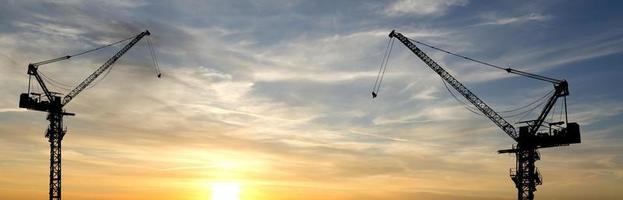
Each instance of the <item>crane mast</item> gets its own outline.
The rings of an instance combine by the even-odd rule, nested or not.
[[[563,97],[564,101],[565,117],[566,115],[566,98],[569,94],[567,81],[559,80],[525,72],[509,68],[504,69],[487,63],[462,56],[428,45],[420,43],[429,47],[460,57],[473,61],[505,70],[507,72],[543,81],[549,82],[554,84],[555,93],[548,100],[543,109],[536,120],[526,121],[527,125],[519,127],[519,131],[507,121],[450,74],[407,38],[404,35],[393,30],[389,35],[390,38],[396,38],[415,54],[419,58],[472,104],[481,112],[499,127],[509,136],[517,142],[511,149],[501,150],[497,152],[502,153],[514,153],[516,156],[516,168],[511,170],[511,177],[517,189],[519,200],[533,200],[537,185],[542,185],[542,179],[540,174],[535,166],[535,162],[541,158],[537,148],[543,148],[559,146],[564,146],[575,143],[580,143],[580,136],[579,125],[576,123],[569,123],[566,118],[564,122],[549,123],[549,132],[539,132],[549,113],[559,97]],[[566,123],[566,127],[552,128],[552,126],[558,126]],[[373,92],[375,98],[377,94]]]
[[[60,93],[51,92],[46,85],[38,71],[39,66],[51,63],[69,59],[74,56],[65,56],[40,62],[29,64],[27,74],[34,76],[37,82],[44,93],[44,97],[40,94],[30,92],[30,84],[28,93],[22,93],[20,96],[19,107],[48,113],[47,119],[50,123],[46,131],[46,136],[50,144],[50,153],[49,196],[49,200],[61,200],[61,142],[67,130],[63,127],[63,116],[67,115],[72,116],[76,114],[65,112],[63,108],[68,103],[76,96],[88,86],[98,77],[111,66],[132,47],[146,35],[150,35],[150,31],[144,31],[137,35],[126,45],[75,88],[61,99]],[[86,53],[84,52],[76,55],[80,55]]]

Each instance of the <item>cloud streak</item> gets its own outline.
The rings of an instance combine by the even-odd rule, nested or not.
[[[429,15],[436,16],[443,15],[450,7],[455,6],[464,6],[469,2],[466,0],[444,0],[440,1],[428,0],[398,0],[388,5],[385,10],[385,14],[389,16],[411,15],[420,16],[425,16]]]
[[[476,25],[476,26],[491,25],[503,25],[518,24],[530,22],[542,22],[551,19],[551,16],[544,15],[537,13],[530,13],[525,15],[514,17],[504,17],[500,18],[488,19],[491,21],[487,22],[484,22]]]

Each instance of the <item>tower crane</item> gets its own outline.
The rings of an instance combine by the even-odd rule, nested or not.
[[[379,72],[380,80],[378,77],[372,92],[372,98],[377,97],[380,86],[387,62],[393,43],[393,38],[397,39],[443,79],[446,83],[450,85],[457,91],[485,116],[500,128],[517,143],[509,149],[499,150],[498,153],[511,153],[516,155],[516,168],[510,170],[510,176],[516,187],[518,200],[533,200],[537,185],[542,185],[542,177],[534,163],[541,158],[538,149],[551,147],[564,146],[581,142],[579,124],[574,122],[568,122],[567,112],[566,97],[569,95],[568,84],[566,80],[560,80],[530,73],[510,68],[504,68],[453,53],[406,37],[402,34],[394,30],[389,34],[390,42]],[[547,82],[553,84],[554,90],[553,94],[548,98],[537,118],[533,120],[519,122],[522,126],[516,128],[449,73],[413,43],[414,42],[459,57],[503,70],[509,73]],[[565,118],[564,121],[546,123],[545,120],[559,98],[562,98]]]
[[[131,48],[145,36],[151,35],[147,30],[132,37],[107,45],[86,51],[77,54],[64,56],[39,62],[29,64],[27,73],[29,77],[28,93],[21,93],[18,107],[48,113],[47,119],[50,123],[45,135],[50,144],[50,163],[49,186],[49,200],[61,200],[61,142],[67,131],[63,126],[63,116],[74,116],[74,113],[69,113],[64,110],[64,106],[70,102],[97,78],[106,71]],[[38,70],[39,67],[48,64],[65,60],[126,41],[131,39],[131,41],[109,59],[76,87],[62,98],[60,93],[50,91],[47,86]],[[35,78],[44,94],[30,92],[30,83],[33,76]],[[155,65],[158,78],[161,76],[157,65]],[[152,56],[154,56],[151,44],[148,40]]]

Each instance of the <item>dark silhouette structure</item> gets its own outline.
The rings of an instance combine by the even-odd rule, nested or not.
[[[519,200],[533,200],[537,185],[542,185],[542,180],[541,175],[535,166],[535,162],[540,159],[539,148],[544,148],[562,146],[581,142],[579,126],[576,122],[568,122],[567,113],[566,96],[569,96],[568,83],[564,80],[559,80],[525,72],[509,68],[504,68],[453,53],[406,37],[400,33],[393,31],[389,34],[390,40],[386,53],[379,72],[379,76],[373,88],[372,95],[374,99],[377,96],[381,81],[386,68],[388,58],[392,48],[394,38],[400,41],[428,66],[442,78],[446,83],[450,85],[482,113],[499,127],[509,136],[517,142],[511,149],[499,150],[498,153],[514,153],[516,156],[516,168],[510,170],[510,175],[517,189]],[[524,125],[517,129],[451,75],[413,43],[414,42],[456,56],[485,65],[506,71],[506,72],[546,82],[552,83],[554,87],[554,92],[547,100],[542,110],[537,118],[533,120],[518,122]],[[546,123],[545,120],[557,101],[562,96],[565,117],[564,121]]]
[[[99,76],[113,65],[116,61],[145,36],[150,35],[150,31],[144,31],[137,35],[127,39],[111,44],[76,54],[30,64],[28,66],[29,84],[28,93],[21,93],[18,107],[37,111],[48,112],[47,119],[50,123],[45,136],[50,141],[50,157],[49,200],[61,200],[61,142],[67,130],[63,126],[63,116],[74,116],[74,113],[65,112],[64,107],[66,105],[95,80]],[[38,71],[38,67],[44,65],[64,60],[116,44],[126,41],[132,39],[129,43],[109,59],[76,87],[65,96],[61,98],[61,94],[55,92],[49,91],[42,77]],[[30,80],[34,76],[40,87],[43,91],[43,94],[39,93],[30,92]]]

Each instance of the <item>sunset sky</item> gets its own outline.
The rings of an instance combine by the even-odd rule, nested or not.
[[[0,9],[0,200],[44,200],[48,197],[49,144],[43,134],[48,124],[45,113],[18,108],[19,93],[26,92],[28,85],[27,64],[82,51],[122,39],[148,29],[164,77],[156,78],[146,41],[141,41],[114,65],[109,74],[78,96],[64,108],[77,116],[64,118],[68,131],[63,141],[63,199],[175,200],[309,200],[514,199],[517,194],[508,172],[515,163],[514,155],[497,154],[497,150],[510,148],[514,141],[486,118],[469,112],[449,94],[439,77],[399,42],[395,43],[379,98],[371,99],[370,94],[391,30],[395,29],[406,36],[492,63],[569,81],[570,94],[568,98],[569,120],[581,123],[582,143],[566,147],[543,149],[537,165],[543,176],[543,183],[536,193],[537,199],[623,199],[623,33],[623,1],[569,1],[549,0],[525,1],[425,0],[371,1],[293,0],[219,1],[75,0],[59,1],[3,0]],[[520,77],[455,58],[427,48],[421,48],[496,110],[508,110],[528,104],[553,89],[551,84]],[[112,48],[41,67],[41,72],[65,85],[76,86],[121,47]],[[524,118],[509,118],[511,122],[535,118],[536,112]],[[52,90],[66,94],[69,89],[50,86]]]

